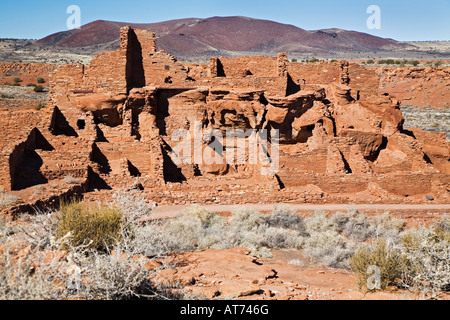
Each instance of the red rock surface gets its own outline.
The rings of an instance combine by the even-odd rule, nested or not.
[[[365,293],[358,288],[356,276],[349,271],[324,267],[310,266],[299,251],[289,251],[273,250],[274,258],[268,259],[255,258],[249,255],[249,250],[242,248],[237,248],[226,250],[210,250],[199,252],[180,254],[169,260],[177,266],[173,269],[167,269],[151,275],[152,281],[159,285],[181,283],[186,291],[190,291],[202,297],[212,299],[226,299],[233,298],[241,300],[249,299],[254,300],[382,300],[419,299],[420,296],[407,291],[394,289],[383,291]],[[293,259],[302,259],[306,266],[298,266],[287,263]],[[450,299],[449,295],[443,294],[442,299]]]

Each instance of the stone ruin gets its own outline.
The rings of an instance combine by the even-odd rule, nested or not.
[[[346,61],[326,62],[312,64],[290,63],[286,53],[280,53],[277,57],[257,56],[211,58],[209,64],[199,65],[181,63],[172,55],[156,49],[156,37],[152,32],[125,27],[120,30],[120,48],[116,51],[99,53],[88,65],[74,64],[61,66],[52,73],[48,106],[39,112],[19,111],[2,114],[2,152],[0,160],[0,189],[17,194],[22,199],[13,210],[20,211],[51,205],[64,196],[81,195],[90,200],[106,200],[115,189],[139,188],[149,200],[163,204],[187,204],[191,203],[220,204],[292,202],[297,203],[387,203],[422,202],[428,194],[437,202],[449,202],[449,146],[443,134],[403,129],[403,117],[397,100],[391,96],[378,94],[380,77],[376,72]],[[202,122],[203,129],[217,129],[224,133],[228,129],[278,129],[280,133],[280,167],[275,175],[261,175],[260,164],[243,163],[239,164],[176,164],[171,153],[175,145],[171,138],[176,129],[194,130],[194,123]],[[202,148],[208,148],[209,139],[203,139]],[[223,153],[235,152],[224,147]]]

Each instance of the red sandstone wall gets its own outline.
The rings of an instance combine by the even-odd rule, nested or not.
[[[302,79],[305,80],[305,84],[308,85],[317,84],[326,85],[339,82],[340,78],[340,62],[335,62],[331,63],[327,62],[321,62],[317,63],[288,63],[288,71],[294,81],[297,82]],[[380,76],[373,70],[365,68],[357,64],[349,64],[349,73],[350,81],[349,85],[352,89],[352,95],[356,95],[357,91],[360,91],[360,99],[368,99],[370,96],[378,94],[378,89],[380,80]]]
[[[257,56],[245,56],[243,57],[232,58],[222,57],[219,59],[222,64],[224,73],[226,77],[234,78],[238,78],[245,77],[249,73],[257,77],[278,77],[277,68],[277,57]]]

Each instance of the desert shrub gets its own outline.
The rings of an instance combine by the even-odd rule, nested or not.
[[[150,256],[164,256],[172,252],[176,253],[209,249],[222,249],[231,247],[231,240],[227,235],[228,230],[226,222],[223,218],[208,211],[200,206],[192,206],[187,208],[175,218],[150,222],[145,227],[137,229],[134,242],[141,253]]]
[[[370,59],[369,60],[368,59],[366,63],[369,64],[374,64],[374,60]]]
[[[46,105],[43,103],[41,103],[39,104],[34,108],[38,111],[39,111],[45,107]]]
[[[0,209],[6,208],[6,207],[14,205],[19,199],[17,196],[3,192],[0,192]]]
[[[419,61],[415,60],[410,62],[412,63],[411,64],[414,66],[417,66],[421,63]]]
[[[38,78],[37,79],[37,83],[42,84],[46,82],[45,79],[44,79],[40,77]]]
[[[183,298],[182,294],[173,294],[168,291],[157,288],[147,279],[152,271],[146,270],[145,263],[149,260],[143,257],[131,259],[129,252],[120,249],[111,254],[106,254],[95,251],[85,251],[84,248],[70,247],[63,258],[56,253],[50,260],[37,250],[32,250],[29,254],[22,257],[17,261],[11,258],[10,252],[0,253],[0,300],[57,300],[74,298],[78,299],[101,300],[152,299]]]
[[[128,191],[122,190],[118,190],[113,194],[111,202],[108,206],[115,208],[119,208],[124,216],[128,221],[132,221],[137,220],[143,217],[150,215],[152,211],[152,207],[146,198],[142,197],[140,192],[136,189],[132,188],[133,189]]]
[[[361,242],[373,237],[375,234],[375,228],[372,224],[370,220],[367,216],[356,211],[348,211],[350,212],[343,213],[339,212],[332,216],[332,220],[337,224],[339,232],[354,241]]]
[[[403,251],[408,263],[408,270],[406,274],[412,285],[417,287],[422,291],[431,291],[450,290],[450,242],[445,233],[437,233],[433,230],[422,227],[418,229],[411,229],[404,233],[402,238],[403,242]]]
[[[105,250],[113,247],[116,242],[121,240],[124,232],[124,219],[120,209],[103,206],[95,208],[88,208],[82,201],[71,201],[73,202],[61,204],[59,220],[57,224],[57,238],[60,239],[64,237],[68,237],[68,243],[72,246],[76,247],[81,246],[88,248],[99,250]]]
[[[23,81],[21,78],[16,77],[17,78],[15,78],[12,80],[16,83],[19,83]]]
[[[378,64],[386,64],[391,65],[395,64],[395,61],[392,59],[387,59],[383,60],[384,59],[380,60],[379,59]]]
[[[270,255],[267,250],[261,248],[265,242],[264,236],[268,226],[265,221],[265,217],[259,212],[249,208],[244,207],[236,209],[232,212],[232,216],[229,221],[229,238],[233,247],[242,246],[250,249],[253,255],[259,256],[270,257]]]
[[[12,230],[6,221],[4,221],[0,216],[0,244],[1,244],[8,239],[7,238],[12,232]]]
[[[348,262],[353,252],[352,245],[346,241],[344,237],[337,232],[329,229],[330,230],[312,232],[309,237],[305,240],[305,255],[321,265],[338,268],[348,268]]]
[[[185,218],[192,219],[198,219],[202,225],[202,226],[206,228],[214,223],[214,221],[218,216],[199,205],[194,205],[190,206],[185,209],[183,214]]]
[[[305,247],[305,255],[312,259],[318,263],[326,266],[342,268],[348,268],[348,260],[352,253],[352,244],[347,241],[339,232],[339,226],[334,220],[329,218],[325,212],[317,211],[305,219],[306,229],[310,236],[305,239],[304,249]]]
[[[297,259],[291,259],[293,260],[289,260],[288,263],[288,264],[298,266],[305,266],[305,262],[301,260]]]
[[[405,273],[407,262],[400,250],[396,249],[390,244],[383,239],[378,239],[370,245],[360,247],[350,259],[350,268],[354,271],[357,276],[360,287],[367,287],[367,282],[373,273],[369,272],[369,267],[374,266],[378,267],[380,271],[379,289],[386,289],[389,285],[398,284]]]
[[[311,215],[306,218],[305,217],[305,222],[306,230],[308,233],[319,232],[331,231],[338,232],[338,226],[333,220],[329,218],[325,212],[321,211],[316,211]]]
[[[435,62],[434,66],[437,67],[439,67],[443,64],[442,61],[438,61],[436,62]]]
[[[30,83],[25,86],[27,87],[34,87],[37,85],[35,84]]]
[[[55,300],[63,296],[67,296],[67,290],[65,284],[65,279],[67,275],[59,262],[55,260],[43,262],[41,256],[36,254],[24,257],[15,262],[12,259],[10,253],[8,251],[0,253],[0,300]]]
[[[294,59],[291,60],[292,63],[297,63],[298,61],[298,60],[294,58]]]
[[[93,300],[125,300],[141,298],[152,291],[152,286],[148,279],[150,272],[145,268],[145,259],[131,259],[127,258],[128,255],[124,252],[119,250],[111,254],[100,254],[96,252],[91,253],[87,258],[82,255],[77,255],[75,261],[78,266],[82,266],[83,272],[84,283],[75,279],[73,286],[78,289],[79,293],[83,298]]]
[[[172,252],[181,252],[211,249],[222,249],[236,247],[245,247],[250,249],[254,256],[271,257],[270,248],[302,248],[304,241],[303,233],[298,230],[301,221],[298,216],[288,212],[282,212],[275,210],[273,215],[264,216],[258,212],[247,208],[240,208],[234,211],[229,221],[218,215],[212,213],[200,206],[192,206],[187,208],[177,217],[160,221],[153,221],[136,232],[136,245],[140,247],[140,252],[148,256],[162,256]],[[285,228],[281,225],[288,225],[292,228]],[[267,224],[266,219],[272,222]]]
[[[44,87],[40,85],[34,87],[34,91],[38,93],[39,92],[44,92]]]
[[[284,205],[276,205],[270,215],[266,216],[265,220],[269,227],[276,227],[295,230],[301,231],[305,231],[305,226],[303,218],[288,206]]]
[[[439,237],[446,241],[450,241],[450,216],[446,214],[438,221],[434,223],[433,228]]]
[[[257,228],[265,223],[265,220],[262,214],[255,210],[248,208],[245,207],[236,209],[232,212],[232,216],[230,219],[230,224],[232,228],[242,230],[257,230]]]
[[[404,220],[392,217],[387,211],[384,214],[376,216],[373,220],[374,230],[374,237],[376,238],[380,237],[384,239],[393,243],[397,243],[397,244],[401,241],[401,237],[400,233],[404,228],[405,224]]]

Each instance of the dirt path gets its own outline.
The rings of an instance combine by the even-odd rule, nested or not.
[[[450,204],[289,204],[289,207],[295,210],[311,212],[319,210],[326,211],[346,211],[352,209],[364,212],[387,212],[414,212],[429,215],[440,215],[446,213],[450,213]],[[205,205],[204,207],[210,211],[215,213],[226,212],[230,212],[239,207],[245,207],[254,209],[260,211],[271,211],[275,205],[272,204],[247,204],[243,205]],[[179,213],[190,205],[179,205],[177,206],[164,206],[155,208],[153,212],[155,218],[162,218],[171,217]]]

